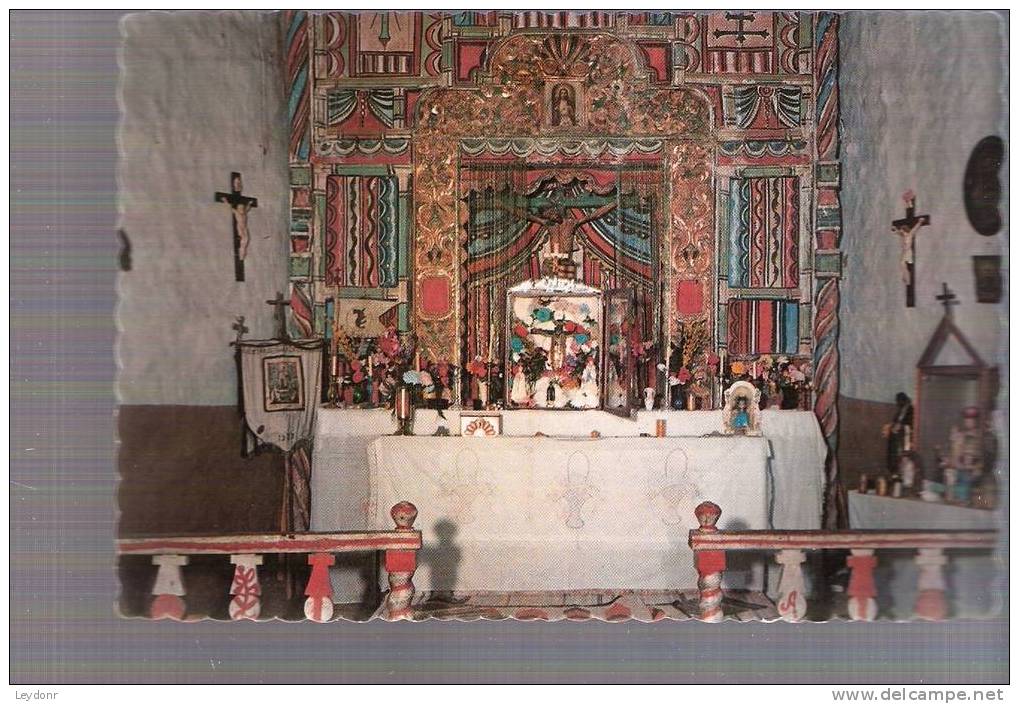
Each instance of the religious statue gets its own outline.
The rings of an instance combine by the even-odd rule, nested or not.
[[[578,126],[576,110],[576,93],[573,86],[564,83],[558,85],[552,90],[550,103],[551,113],[551,118],[550,122],[552,126]]]
[[[914,413],[912,401],[905,393],[899,391],[896,395],[896,412],[893,420],[882,428],[882,435],[887,439],[886,468],[889,473],[895,473],[899,466],[901,457],[904,453],[912,451],[912,442]]]
[[[724,392],[723,423],[723,432],[728,435],[735,435],[758,436],[762,435],[760,427],[760,390],[747,381],[736,381]]]
[[[539,216],[522,209],[511,206],[494,206],[497,208],[542,226],[546,232],[550,251],[549,274],[557,278],[575,278],[575,265],[571,258],[576,249],[575,240],[577,228],[584,224],[599,219],[616,208],[617,203],[610,203],[581,218],[570,214],[569,209],[558,205],[548,208]]]
[[[527,382],[522,365],[516,365],[514,369],[514,375],[512,380],[511,395],[511,400],[518,405],[524,405],[529,401],[530,397],[527,386]]]
[[[979,411],[976,407],[968,407],[963,410],[961,426],[953,427],[950,434],[950,447],[948,465],[958,473],[965,472],[968,478],[975,478],[981,476],[984,470],[984,461],[983,430],[980,426]]]
[[[597,375],[597,367],[593,356],[589,356],[586,361],[585,367],[582,373],[580,389],[580,396],[577,406],[584,408],[592,408],[597,407],[599,399],[599,389]]]

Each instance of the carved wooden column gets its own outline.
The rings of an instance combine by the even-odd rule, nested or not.
[[[919,548],[915,560],[919,571],[917,588],[918,592],[914,608],[914,613],[916,617],[926,620],[944,620],[948,614],[946,595],[946,584],[943,572],[943,568],[947,561],[942,549],[933,548]]]
[[[159,567],[152,590],[154,597],[150,607],[150,618],[155,619],[167,619],[182,620],[186,610],[186,605],[182,597],[186,594],[183,584],[181,574],[181,566],[188,564],[188,557],[180,555],[153,555],[152,562]]]
[[[261,555],[249,554],[237,554],[231,556],[231,563],[236,566],[230,592],[233,597],[229,604],[229,615],[232,620],[241,620],[245,619],[256,620],[260,614],[260,596],[261,590],[257,570],[257,566],[262,564],[263,559]]]
[[[387,620],[411,619],[412,613],[411,605],[415,591],[412,578],[416,568],[416,550],[386,550],[385,555],[385,568],[387,572],[390,588],[385,601],[384,615]],[[407,531],[413,530],[413,524],[418,512],[414,504],[404,501],[393,506],[390,512],[398,530]]]
[[[784,620],[794,622],[801,621],[805,614],[807,606],[804,592],[805,590],[801,564],[805,561],[805,552],[798,550],[780,550],[775,557],[776,561],[782,568],[778,589],[778,597],[777,610]]]
[[[335,563],[335,557],[330,553],[317,553],[308,555],[308,563],[313,566],[305,592],[307,599],[305,600],[304,611],[307,618],[320,623],[328,621],[332,618],[333,613],[332,590],[329,575],[328,568]]]
[[[725,618],[721,607],[722,597],[721,578],[726,566],[725,552],[721,550],[697,550],[694,554],[698,580],[700,620],[708,622],[721,622]],[[712,533],[717,531],[716,524],[722,511],[715,503],[703,502],[695,508],[695,515],[700,525],[699,533]]]
[[[877,562],[873,549],[851,549],[851,555],[847,560],[847,564],[851,571],[847,593],[849,597],[848,604],[849,617],[853,620],[873,621],[877,614],[876,591],[873,574]]]

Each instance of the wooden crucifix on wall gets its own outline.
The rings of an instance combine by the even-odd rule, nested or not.
[[[257,207],[258,203],[256,198],[249,197],[242,194],[242,181],[240,172],[231,172],[230,192],[216,192],[214,196],[216,203],[227,203],[232,215],[232,226],[235,272],[235,280],[242,283],[245,279],[244,260],[250,239],[247,222],[247,214],[250,209]]]
[[[906,307],[915,307],[915,286],[916,280],[915,257],[915,237],[920,227],[930,225],[930,215],[916,215],[915,210],[916,195],[910,190],[903,194],[906,210],[905,217],[892,221],[892,231],[901,238],[902,251],[900,265],[903,281],[906,287]]]

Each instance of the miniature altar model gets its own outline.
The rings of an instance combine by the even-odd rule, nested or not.
[[[536,407],[584,409],[598,408],[601,404],[602,391],[601,383],[602,294],[599,290],[569,279],[544,278],[536,281],[528,281],[511,288],[508,293],[508,364],[511,380],[507,390],[507,403],[510,408],[532,408]]]

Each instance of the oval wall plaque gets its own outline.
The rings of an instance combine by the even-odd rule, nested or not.
[[[1003,160],[1004,146],[1002,139],[996,136],[988,136],[981,140],[973,150],[967,164],[964,181],[964,203],[968,219],[975,230],[981,235],[991,236],[997,233],[1002,225],[1002,218],[999,209],[1001,190],[999,171]]]

